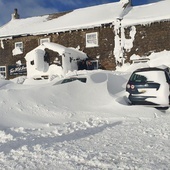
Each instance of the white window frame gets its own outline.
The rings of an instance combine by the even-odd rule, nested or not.
[[[50,38],[43,38],[39,40],[39,43],[40,45],[44,43],[45,42],[50,42]]]
[[[99,61],[97,60],[89,60],[93,63],[94,69],[95,70],[97,70],[99,66]]]
[[[6,66],[0,66],[0,79],[2,74],[3,75],[5,79],[6,77]]]
[[[89,48],[94,47],[98,47],[98,32],[93,32],[91,33],[86,33],[86,47]]]
[[[23,42],[15,42],[15,50],[18,46],[20,49],[22,53],[23,51]]]

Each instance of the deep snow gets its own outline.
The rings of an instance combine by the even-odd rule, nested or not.
[[[16,82],[22,82],[24,76],[10,81],[4,80],[0,80],[0,94],[1,98],[0,117],[0,166],[2,170],[15,169],[20,170],[25,169],[29,170],[40,169],[59,169],[59,170],[100,169],[170,169],[169,163],[170,159],[169,146],[170,148],[170,127],[169,123],[170,119],[170,110],[165,111],[161,111],[154,108],[142,106],[129,106],[126,102],[125,97],[125,86],[128,79],[134,66],[130,66],[122,71],[105,71],[101,70],[72,72],[67,75],[82,74],[87,77],[87,83],[82,83],[78,81],[69,83],[56,85],[58,78],[43,83],[39,79],[37,84],[30,80],[29,83],[19,84]],[[135,64],[136,67],[141,67],[141,64]]]
[[[154,108],[142,106],[130,106],[126,103],[125,92],[125,85],[132,71],[139,67],[152,66],[163,64],[170,66],[170,51],[164,51],[161,53],[153,53],[150,57],[150,62],[143,64],[125,65],[115,71],[89,71],[73,72],[68,74],[82,74],[86,75],[88,80],[86,84],[77,81],[71,83],[59,85],[54,85],[60,78],[56,78],[51,81],[43,80],[35,81],[22,77],[9,81],[0,79],[0,169],[5,170],[47,170],[115,170],[122,170],[126,169],[137,170],[166,170],[170,169],[170,155],[169,151],[170,145],[170,109],[163,111],[158,110]],[[121,15],[122,7],[122,3],[113,3],[102,6],[76,10],[54,21],[47,21],[48,16],[36,17],[18,20],[12,20],[1,28],[1,37],[6,36],[30,33],[34,34],[55,31],[71,30],[75,28],[93,27],[105,23],[111,22]],[[133,7],[124,19],[123,26],[130,24],[141,23],[146,24],[156,20],[169,19],[169,0],[165,0],[154,4],[137,7]],[[127,50],[131,48],[133,44],[134,28],[130,41],[125,41]],[[115,53],[120,58],[120,49],[116,41]],[[3,42],[1,39],[1,47],[4,48]],[[57,23],[59,23],[57,27],[52,27]],[[23,23],[29,26],[24,28]],[[69,18],[75,17],[74,21]],[[80,16],[85,17],[83,21]],[[161,5],[163,10],[159,10]],[[114,8],[117,10],[109,10]],[[89,17],[92,13],[93,17]],[[120,1],[125,2],[126,0]]]

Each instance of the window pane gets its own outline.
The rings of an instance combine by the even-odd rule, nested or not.
[[[40,44],[42,44],[46,42],[50,42],[50,39],[48,38],[43,38],[45,39],[40,39]]]
[[[6,67],[4,66],[0,66],[0,78],[6,78]]]
[[[21,42],[16,42],[15,44],[15,48],[19,48],[23,53],[23,43]]]
[[[86,36],[86,47],[97,47],[98,45],[98,36],[97,32],[93,32],[95,33],[87,33]]]

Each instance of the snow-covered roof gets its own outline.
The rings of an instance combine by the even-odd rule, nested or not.
[[[54,32],[58,32],[71,30],[87,28],[98,26],[102,24],[110,23],[114,21],[119,15],[122,12],[124,3],[123,1],[116,3],[111,3],[95,6],[85,8],[81,8],[68,13],[64,15],[54,19],[48,20],[49,15],[38,17],[34,17],[23,19],[16,19],[12,20],[5,25],[1,27],[0,28],[0,37],[6,37],[18,35],[37,34],[44,34]]]
[[[34,54],[38,51],[36,50],[40,51],[44,51],[45,48],[46,50],[46,48],[58,53],[59,55],[63,55],[64,53],[68,53],[73,57],[71,58],[76,59],[78,58],[83,60],[84,59],[88,58],[86,54],[86,53],[83,52],[79,50],[72,47],[66,47],[62,45],[56,43],[50,42],[44,42],[44,43],[40,45],[31,51],[27,53],[25,57],[27,59],[25,60],[30,60],[30,61],[34,58]]]
[[[135,6],[131,7],[127,6],[128,9],[124,10],[124,6],[127,2],[127,0],[122,0],[119,2],[111,3],[95,6],[84,8],[77,9],[71,12],[69,12],[64,15],[60,16],[57,18],[49,19],[49,15],[28,18],[22,19],[14,19],[9,22],[0,28],[0,38],[10,37],[14,36],[23,35],[28,35],[45,34],[66,31],[81,29],[88,28],[92,28],[103,24],[112,23],[118,18],[123,18],[122,23],[123,26],[138,24],[142,23],[148,23],[160,20],[165,20],[170,19],[170,14],[169,10],[170,4],[170,0],[162,0],[155,3],[151,3],[147,5]]]
[[[170,9],[169,11],[170,4],[170,0],[161,0],[158,2],[149,4],[140,6],[135,6],[131,7],[131,9],[127,15],[125,15],[123,20],[122,25],[126,26],[131,25],[136,25],[140,23],[141,24],[146,24],[157,21],[166,20],[170,20]]]

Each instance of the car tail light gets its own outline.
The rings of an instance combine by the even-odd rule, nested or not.
[[[133,89],[136,87],[133,85],[131,85],[130,88]]]
[[[134,89],[136,87],[133,85],[127,84],[127,89]]]
[[[130,84],[127,84],[127,88],[129,89],[130,88]]]

